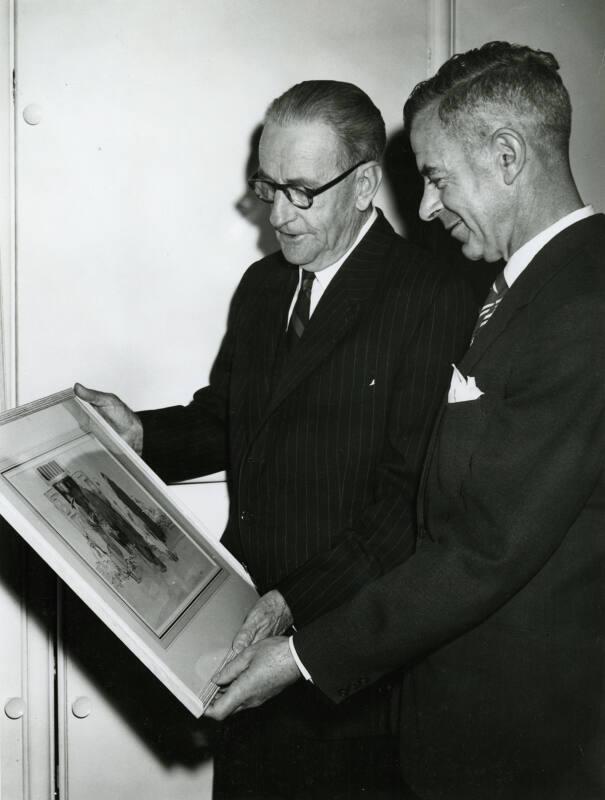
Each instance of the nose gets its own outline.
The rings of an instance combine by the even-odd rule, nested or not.
[[[439,191],[430,181],[426,181],[424,187],[423,193],[419,207],[419,216],[424,221],[433,221],[443,209]]]
[[[286,224],[294,218],[296,214],[296,208],[287,198],[283,191],[277,189],[271,209],[270,220],[271,225],[275,228],[279,228]]]

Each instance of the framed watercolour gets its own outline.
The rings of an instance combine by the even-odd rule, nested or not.
[[[211,540],[191,514],[168,494],[165,485],[92,407],[67,390],[0,415],[0,513],[72,589],[195,716],[201,716],[217,690],[210,677],[229,656],[231,640],[258,595],[241,565],[218,543]]]

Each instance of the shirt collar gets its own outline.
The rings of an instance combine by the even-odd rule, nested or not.
[[[315,273],[315,280],[324,292],[325,290],[340,268],[345,261],[362,240],[378,217],[377,209],[373,207],[371,215],[361,228],[354,242],[348,250],[333,264]],[[302,275],[302,268],[299,268],[299,275]]]
[[[566,228],[575,223],[594,214],[594,209],[592,205],[587,205],[566,215],[528,241],[511,256],[504,269],[504,275],[508,288],[512,285],[537,254],[549,241]]]

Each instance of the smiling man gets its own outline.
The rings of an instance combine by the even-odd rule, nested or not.
[[[391,572],[363,588],[351,602],[298,630],[291,639],[271,637],[244,650],[216,679],[228,690],[215,702],[216,717],[258,704],[298,678],[302,666],[325,695],[340,703],[397,667],[408,668],[401,692],[401,758],[404,777],[416,798],[431,800],[592,800],[605,797],[605,534],[605,218],[581,201],[569,166],[570,102],[553,55],[499,41],[451,58],[433,78],[416,86],[403,112],[425,188],[419,211],[424,220],[439,220],[461,244],[467,258],[507,261],[480,313],[470,348],[457,365],[428,450],[419,497],[418,545],[415,554]]]
[[[476,310],[467,289],[394,232],[373,202],[380,183],[385,134],[383,118],[366,93],[349,83],[310,80],[293,87],[270,105],[259,147],[259,171],[248,180],[252,189],[269,207],[280,250],[252,265],[245,273],[233,299],[227,331],[207,386],[196,393],[191,405],[134,414],[115,397],[77,389],[82,396],[94,402],[162,477],[171,482],[228,468],[232,503],[223,543],[247,566],[264,598],[251,613],[237,641],[238,648],[269,633],[303,625],[348,599],[364,585],[406,559],[413,552],[416,537],[415,502],[420,470],[431,427],[454,361],[468,345]],[[336,711],[326,705],[309,685],[301,684],[263,708],[240,715],[221,727],[215,752],[215,798],[400,798],[396,726],[398,687],[394,676]]]
[[[483,259],[490,262],[509,257],[510,253],[506,241],[508,232],[493,210],[493,203],[496,197],[493,171],[489,169],[488,159],[482,158],[483,154],[476,152],[469,158],[470,143],[462,139],[453,139],[439,123],[439,105],[433,104],[417,114],[410,136],[418,167],[425,183],[424,191],[419,210],[420,217],[425,221],[439,220],[454,239],[462,243],[462,252],[468,259],[475,260]],[[502,208],[504,220],[506,210]]]

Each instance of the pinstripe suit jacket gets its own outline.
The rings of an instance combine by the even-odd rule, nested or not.
[[[353,601],[294,635],[297,651],[316,681],[334,700],[342,699],[399,665],[412,667],[405,683],[402,708],[402,760],[404,775],[421,798],[432,800],[594,800],[605,797],[605,395],[605,215],[599,214],[570,226],[547,243],[506,294],[493,318],[479,333],[458,367],[464,375],[473,375],[484,394],[475,400],[445,405],[428,451],[421,494],[423,517],[417,551],[411,559],[360,592]]]
[[[339,270],[320,301],[299,343],[286,360],[281,354],[290,303],[297,286],[298,268],[287,263],[279,251],[250,266],[233,298],[227,330],[207,386],[196,393],[190,405],[140,413],[144,426],[144,459],[168,482],[229,468],[232,510],[222,542],[247,566],[261,593],[276,587],[284,594],[298,626],[340,603],[361,586],[411,555],[415,542],[414,502],[420,468],[433,419],[451,370],[450,363],[465,350],[476,313],[466,286],[434,269],[426,255],[396,235],[382,214]]]

